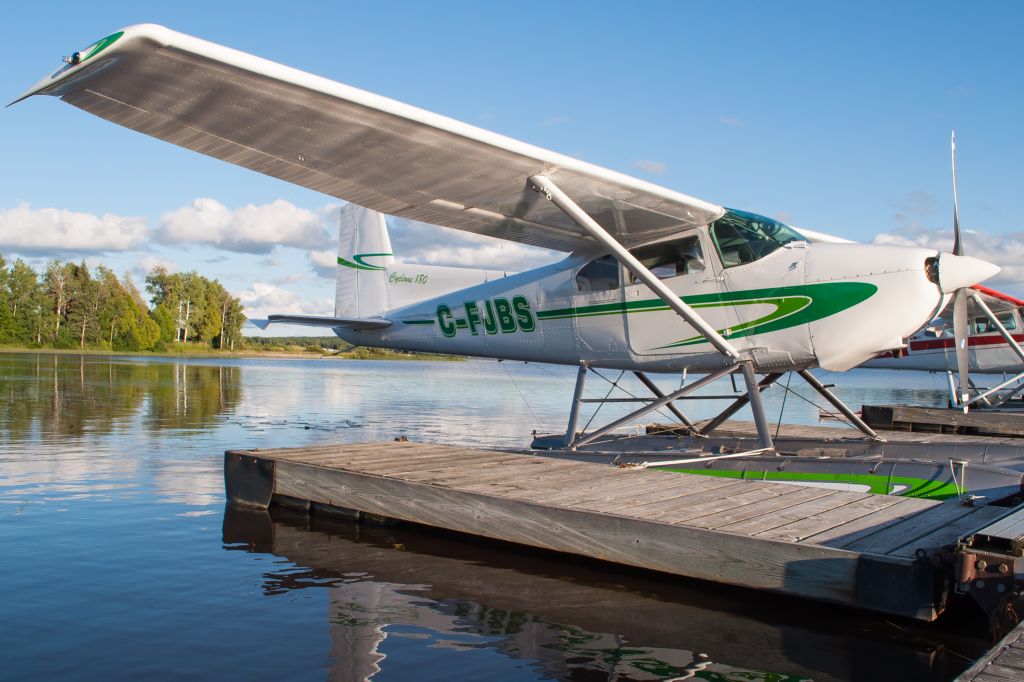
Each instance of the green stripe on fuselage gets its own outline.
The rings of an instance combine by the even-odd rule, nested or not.
[[[682,300],[694,309],[760,304],[776,304],[776,310],[765,316],[719,331],[727,338],[735,338],[785,329],[827,317],[852,307],[870,298],[878,290],[876,285],[863,282],[829,282],[807,285],[683,296]],[[537,311],[537,317],[540,321],[610,315],[665,311],[670,309],[660,298],[637,301],[628,301]],[[662,347],[682,346],[705,342],[704,337],[692,337]]]

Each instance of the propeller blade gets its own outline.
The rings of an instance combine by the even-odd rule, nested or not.
[[[955,348],[957,362],[959,385],[959,394],[961,405],[966,409],[966,402],[969,396],[968,337],[968,295],[966,290],[962,288],[955,292],[953,303],[953,313]]]
[[[952,254],[960,256],[963,255],[963,251],[958,216],[958,204],[956,174],[955,149],[955,130],[951,134],[951,156],[953,181],[954,209],[953,221],[954,225],[954,242]]]

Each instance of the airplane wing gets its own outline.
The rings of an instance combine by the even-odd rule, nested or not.
[[[260,329],[265,329],[271,324],[293,324],[306,326],[332,328],[345,327],[360,330],[380,329],[391,326],[392,322],[383,318],[350,318],[319,316],[277,314],[272,314],[266,319],[247,319]]]
[[[725,213],[722,207],[616,172],[531,145],[371,93],[155,25],[136,25],[124,29],[71,56],[69,63],[33,87],[15,102],[36,94],[53,95],[92,114],[183,147],[392,215],[566,252],[595,243],[559,209],[528,187],[527,178],[538,173],[549,177],[624,245],[629,246],[676,232],[683,227],[709,223]]]

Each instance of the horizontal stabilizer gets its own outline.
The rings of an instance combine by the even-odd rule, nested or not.
[[[382,318],[360,318],[301,315],[271,314],[268,319],[249,319],[250,322],[261,329],[265,329],[271,324],[291,324],[307,326],[333,328],[344,327],[358,330],[381,329],[390,326],[392,322]]]

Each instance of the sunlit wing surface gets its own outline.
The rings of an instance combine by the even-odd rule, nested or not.
[[[723,215],[723,208],[640,180],[493,133],[377,95],[155,25],[131,26],[81,51],[79,64],[66,65],[24,95],[50,94],[102,118],[189,149],[392,215],[568,252],[593,242],[558,208],[529,188],[527,178],[538,173],[549,177],[627,247],[694,225],[705,224]]]

